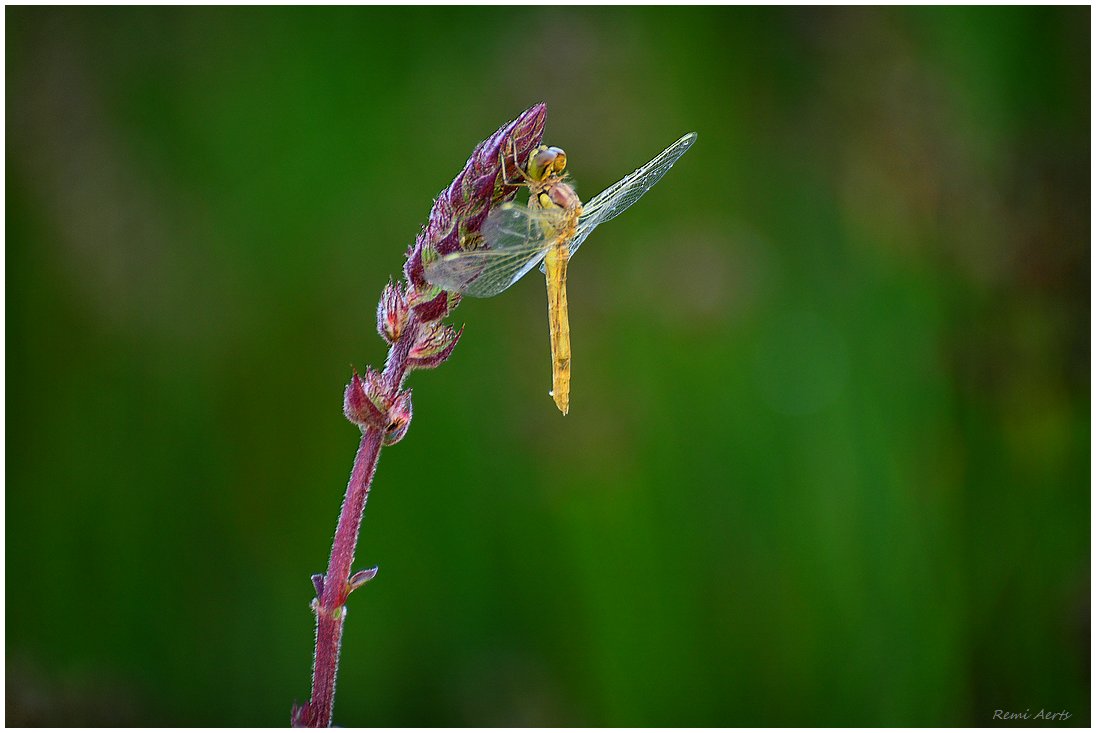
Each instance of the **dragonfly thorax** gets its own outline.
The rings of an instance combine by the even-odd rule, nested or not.
[[[567,210],[579,210],[581,206],[581,201],[572,187],[565,183],[555,183],[545,190],[537,195],[537,205],[542,209],[559,208]]]

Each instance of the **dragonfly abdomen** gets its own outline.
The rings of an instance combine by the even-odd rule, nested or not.
[[[567,265],[569,254],[566,239],[560,238],[547,254],[545,259],[552,360],[553,387],[551,395],[559,410],[565,415],[569,412],[570,366],[571,359],[568,306],[566,288]]]

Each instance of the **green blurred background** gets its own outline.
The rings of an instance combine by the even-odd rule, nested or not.
[[[77,9],[7,9],[7,523],[7,723],[14,724],[286,725],[292,700],[308,698],[313,635],[310,574],[323,569],[358,435],[340,414],[349,367],[383,362],[374,303],[431,209],[477,143],[536,101],[549,104],[545,141],[566,148],[580,194],[588,198],[691,129],[700,141],[640,205],[596,233],[572,266],[573,411],[564,419],[551,403],[544,287],[534,276],[496,299],[465,302],[453,316],[468,327],[454,357],[438,371],[414,373],[415,419],[406,441],[382,453],[357,564],[380,564],[380,577],[350,600],[335,719],[344,725],[991,725],[993,710],[1068,710],[1077,725],[1090,722],[1089,9],[1005,9]]]

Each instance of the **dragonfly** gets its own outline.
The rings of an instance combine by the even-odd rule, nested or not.
[[[507,203],[493,209],[481,227],[483,242],[479,248],[448,254],[432,261],[424,267],[427,281],[443,289],[474,297],[493,297],[506,290],[538,265],[546,278],[552,363],[552,388],[550,395],[564,416],[569,412],[571,353],[566,283],[568,263],[595,228],[625,211],[643,196],[696,141],[696,133],[691,131],[643,165],[583,204],[567,180],[565,152],[558,147],[539,146],[532,151],[525,166],[514,164],[521,178],[508,184],[526,186],[530,191],[527,205]],[[506,171],[505,153],[500,151]]]

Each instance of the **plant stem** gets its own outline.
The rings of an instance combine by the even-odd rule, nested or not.
[[[335,686],[345,614],[345,604],[351,590],[349,582],[362,519],[383,441],[382,430],[367,427],[363,431],[341,509],[322,592],[316,606],[317,626],[313,673],[313,683],[308,716],[309,727],[331,727]],[[408,372],[408,356],[418,331],[417,320],[413,315],[401,338],[391,347],[383,376],[392,394],[397,394]]]
[[[374,427],[363,431],[341,510],[325,580],[323,592],[316,609],[317,625],[312,694],[310,705],[313,727],[329,727],[332,719],[335,686],[345,611],[345,602],[349,592],[348,582],[360,526],[382,444],[382,433]]]

